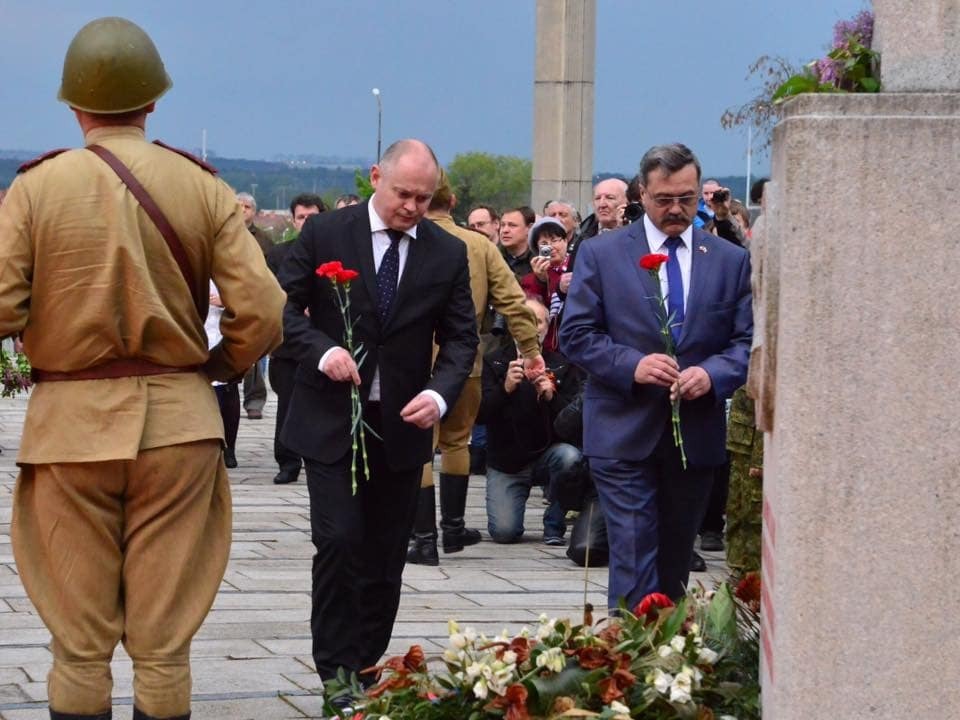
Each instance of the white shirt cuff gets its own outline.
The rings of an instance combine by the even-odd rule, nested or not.
[[[426,395],[435,401],[439,409],[441,419],[446,413],[447,409],[447,405],[441,395],[435,391],[427,389],[419,393],[422,395]]]
[[[322,356],[318,364],[318,370],[322,373],[324,370],[324,366],[330,354],[336,350],[344,349],[339,346],[334,346],[325,352]]]

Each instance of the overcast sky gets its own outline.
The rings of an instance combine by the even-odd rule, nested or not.
[[[66,107],[55,102],[65,50],[79,27],[98,16],[121,15],[138,23],[152,36],[175,83],[148,125],[148,135],[182,147],[199,148],[202,128],[207,128],[209,148],[224,156],[270,159],[281,153],[373,157],[376,151],[377,113],[372,87],[382,89],[384,143],[409,135],[426,139],[445,163],[458,153],[474,150],[531,157],[535,0],[339,0],[288,1],[156,0],[0,0],[0,110],[0,148],[42,150],[80,144],[80,134]],[[718,118],[727,107],[740,104],[754,95],[755,81],[745,80],[748,65],[762,54],[778,54],[798,63],[822,56],[831,39],[833,24],[865,7],[862,0],[597,0],[595,171],[633,173],[640,156],[651,144],[685,141],[700,157],[707,175],[744,174],[746,133],[721,129]],[[765,172],[770,160],[757,157],[753,173]]]

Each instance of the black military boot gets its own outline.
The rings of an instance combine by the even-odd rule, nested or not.
[[[109,710],[103,713],[91,714],[78,714],[57,712],[51,708],[49,712],[51,720],[111,720],[112,716],[112,711]]]
[[[407,563],[434,566],[439,565],[437,545],[436,511],[435,489],[432,485],[428,487],[421,487],[418,498],[412,541],[408,550],[407,557]]]
[[[190,720],[191,716],[191,713],[175,716],[169,716],[161,718],[149,715],[140,710],[135,705],[132,720]]]
[[[479,531],[465,528],[464,517],[469,476],[440,473],[440,492],[442,541],[444,553],[449,553],[461,551],[466,547],[480,542],[481,536]]]

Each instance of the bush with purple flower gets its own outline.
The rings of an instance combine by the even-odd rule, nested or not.
[[[810,92],[878,92],[880,88],[879,73],[879,54],[871,49],[873,37],[874,15],[870,10],[863,10],[850,20],[840,20],[834,25],[833,45],[826,57],[809,63],[801,73],[793,75],[777,88],[772,98],[773,102],[779,102],[798,94]]]

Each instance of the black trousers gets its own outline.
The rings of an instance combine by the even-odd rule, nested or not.
[[[224,427],[226,448],[235,449],[238,432],[240,413],[240,400],[238,384],[233,383],[214,386]]]
[[[294,387],[294,377],[297,365],[297,361],[291,359],[271,357],[268,367],[268,372],[270,384],[278,398],[274,443],[274,454],[278,467],[282,470],[300,471],[302,462],[300,456],[285,446],[280,440],[280,436]]]
[[[314,659],[319,676],[324,680],[335,677],[339,668],[354,673],[377,664],[388,645],[399,604],[402,574],[418,496],[422,465],[398,472],[388,469],[383,444],[367,434],[369,480],[358,475],[356,496],[351,493],[350,452],[333,465],[305,458],[310,505],[312,539],[316,552],[313,558],[311,627]],[[365,419],[379,433],[379,408],[377,403],[364,413]]]

